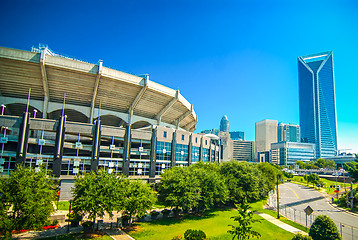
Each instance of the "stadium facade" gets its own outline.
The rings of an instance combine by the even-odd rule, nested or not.
[[[149,80],[148,75],[138,76],[104,67],[101,59],[97,65],[58,55],[45,46],[28,51],[0,47],[0,95],[1,113],[0,120],[1,134],[0,171],[2,175],[7,175],[20,163],[37,169],[41,165],[52,172],[61,182],[61,188],[67,188],[73,184],[74,175],[102,168],[110,173],[121,173],[128,176],[155,181],[165,169],[175,166],[187,166],[198,161],[209,162],[219,162],[220,156],[219,142],[203,135],[194,133],[198,119],[192,106],[179,92]],[[63,200],[69,196],[62,196]]]

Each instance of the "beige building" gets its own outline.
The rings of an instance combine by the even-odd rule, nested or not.
[[[233,159],[233,140],[231,140],[229,132],[219,132],[219,136],[221,143],[222,150],[221,154],[222,160],[220,161],[229,161]]]
[[[232,140],[233,144],[233,159],[240,161],[244,161],[253,162],[255,157],[255,143],[256,142],[252,141]]]
[[[277,131],[278,121],[276,120],[272,120],[266,119],[264,120],[256,123],[255,129],[256,147],[256,153],[261,152],[270,151],[271,147],[271,143],[276,143],[277,141]]]

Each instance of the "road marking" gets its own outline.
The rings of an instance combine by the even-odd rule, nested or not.
[[[290,189],[296,196],[299,200],[299,197],[295,191],[290,187],[286,185],[286,187]]]

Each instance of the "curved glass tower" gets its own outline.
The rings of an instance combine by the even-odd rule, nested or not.
[[[229,132],[229,121],[226,115],[224,115],[221,120],[220,123],[220,131],[225,132]]]
[[[333,56],[331,51],[322,53],[299,57],[298,58],[299,88],[299,110],[301,133],[302,142],[312,143],[316,143],[316,158],[325,158],[335,156],[337,152],[337,135],[336,112],[334,78]]]

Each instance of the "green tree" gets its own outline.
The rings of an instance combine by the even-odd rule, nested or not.
[[[244,200],[240,205],[236,205],[238,211],[238,215],[233,217],[234,221],[238,222],[238,226],[230,225],[228,225],[232,227],[232,230],[228,230],[228,233],[233,234],[233,240],[237,238],[239,240],[243,240],[248,239],[252,237],[259,238],[262,236],[259,232],[252,230],[252,226],[251,225],[256,222],[260,222],[260,220],[256,219],[254,219],[254,213],[255,212],[251,211],[250,205],[246,202],[246,198]]]
[[[200,162],[190,166],[189,169],[199,181],[200,192],[200,196],[198,206],[198,210],[204,210],[209,209],[215,205],[226,202],[228,195],[228,191],[224,180],[220,174],[220,169],[218,165],[211,163],[206,163]]]
[[[222,164],[220,170],[221,174],[224,178],[229,191],[229,198],[232,203],[242,202],[245,197],[249,202],[261,199],[267,196],[270,189],[269,186],[269,181],[259,169],[252,164],[246,162],[230,161]]]
[[[136,215],[140,217],[144,216],[149,208],[150,210],[156,199],[156,197],[154,192],[148,184],[142,181],[138,180],[133,180],[126,184],[124,204],[124,214],[130,217],[130,221]]]
[[[320,179],[318,175],[314,173],[312,173],[307,176],[307,181],[313,184],[313,186],[319,183]]]
[[[100,169],[98,172],[94,172],[86,173],[82,176],[76,176],[75,187],[73,190],[74,198],[72,206],[73,212],[83,216],[88,213],[88,218],[95,222],[97,217],[103,217],[107,212],[111,218],[113,215],[112,211],[119,211],[124,209],[124,197],[126,188],[129,180],[123,176],[114,174],[110,174]]]
[[[342,239],[334,222],[328,216],[324,215],[319,215],[315,220],[311,226],[309,233],[309,234],[313,239],[314,240],[338,240]]]
[[[189,170],[189,168],[175,167],[165,171],[162,175],[161,182],[158,184],[159,200],[164,203],[165,206],[169,207],[173,207],[177,209],[181,208],[185,211],[189,211],[190,209],[197,208],[199,204],[200,197],[201,191],[200,187],[200,183],[198,179],[193,172]]]
[[[305,163],[302,161],[297,161],[296,163],[299,167],[301,169],[305,169]]]
[[[318,167],[319,168],[323,168],[324,167],[326,163],[325,159],[321,158],[317,159],[314,163],[314,165]]]
[[[39,229],[45,225],[50,223],[49,218],[54,209],[52,203],[56,198],[56,194],[54,182],[47,176],[45,170],[42,168],[38,171],[18,165],[16,170],[10,173],[9,178],[0,178],[0,232],[4,233],[8,232],[11,234],[12,230],[31,229]]]
[[[354,180],[354,182],[357,182],[358,180],[358,155],[356,155],[356,160],[345,164],[345,167],[349,174]]]
[[[326,160],[326,162],[324,166],[324,168],[331,169],[336,169],[336,163],[332,160]]]
[[[268,181],[267,183],[268,183],[269,190],[273,190],[275,188],[276,184],[276,180],[278,175],[280,175],[281,180],[282,179],[283,173],[271,163],[262,162],[262,163],[257,164],[256,166],[262,173],[265,176]]]

